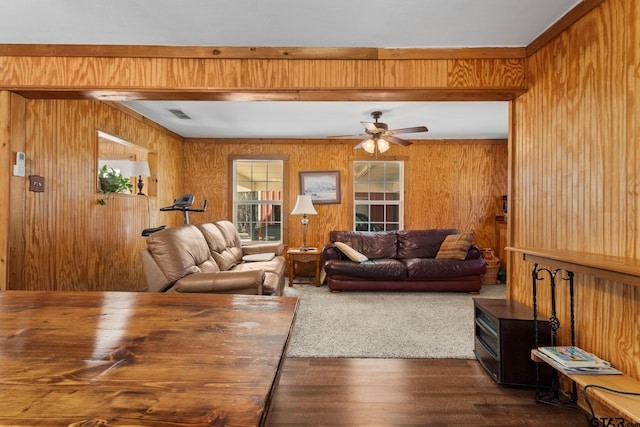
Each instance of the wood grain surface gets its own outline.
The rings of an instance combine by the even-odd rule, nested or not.
[[[79,96],[106,100],[110,97],[126,97],[127,93],[141,91],[162,91],[165,99],[171,99],[173,91],[183,97],[188,93],[268,89],[273,92],[303,89],[331,90],[344,89],[409,89],[414,88],[431,89],[458,88],[481,89],[490,100],[492,91],[511,91],[512,99],[525,88],[525,61],[524,57],[491,58],[478,53],[478,58],[430,59],[255,59],[103,57],[0,56],[0,72],[4,77],[2,84],[3,88],[27,93],[33,90],[42,95],[47,91],[68,91]]]
[[[65,425],[100,426],[115,425],[184,426],[220,425],[251,426],[260,425],[264,420],[278,376],[297,308],[297,299],[230,295],[200,295],[100,292],[52,292],[6,291],[0,294],[0,425]]]
[[[477,360],[451,359],[369,359],[347,358],[286,358],[268,420],[269,427],[314,426],[471,426],[574,427],[587,425],[587,419],[575,408],[541,405],[535,402],[533,390],[500,386],[483,368]]]
[[[481,247],[496,247],[495,215],[501,211],[501,196],[506,193],[507,179],[507,146],[504,140],[469,141],[461,140],[434,140],[430,141],[416,141],[409,147],[393,147],[377,160],[400,160],[404,162],[405,191],[404,196],[404,229],[456,228],[462,231],[475,231],[475,243]],[[357,160],[373,161],[373,156],[352,149],[359,141],[341,140],[238,140],[188,139],[185,143],[185,170],[190,171],[185,177],[185,186],[209,201],[209,210],[197,217],[200,222],[232,217],[231,195],[227,192],[232,183],[230,173],[233,164],[228,159],[241,156],[258,158],[269,155],[278,155],[285,159],[284,202],[283,208],[285,225],[284,239],[292,248],[302,244],[302,230],[297,220],[292,224],[288,214],[292,210],[299,191],[299,171],[340,170],[342,201],[338,204],[315,205],[318,215],[311,217],[306,240],[309,246],[322,247],[327,241],[330,230],[352,230],[353,200],[352,182],[353,178],[353,162]]]
[[[600,257],[599,264],[618,263],[610,259],[629,260],[627,267],[633,269],[640,257],[640,153],[638,115],[640,99],[637,95],[639,87],[638,66],[640,57],[637,38],[640,27],[640,5],[636,2],[609,0],[602,3],[569,29],[533,54],[527,61],[528,92],[513,103],[512,164],[509,246],[587,253],[591,257]],[[576,328],[577,345],[611,362],[630,377],[640,381],[640,287],[626,284],[624,279],[579,272],[576,276]],[[509,272],[510,297],[531,305],[531,263],[514,254]],[[569,298],[565,283],[558,288],[562,344],[569,343]],[[550,304],[548,286],[540,286],[539,299],[544,316],[549,314]]]

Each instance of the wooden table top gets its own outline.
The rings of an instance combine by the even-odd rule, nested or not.
[[[101,292],[0,291],[0,425],[43,425],[105,426],[124,425],[182,426],[224,425],[252,426],[264,423],[272,392],[275,388],[297,310],[297,298],[237,295]]]

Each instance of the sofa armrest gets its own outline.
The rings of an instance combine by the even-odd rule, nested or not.
[[[176,292],[183,293],[226,293],[244,291],[247,293],[254,293],[258,295],[262,295],[262,288],[265,277],[264,271],[260,270],[254,270],[252,271],[223,271],[208,273],[197,273],[188,275],[177,281],[173,288]]]
[[[147,286],[147,291],[152,292],[162,292],[172,284],[167,278],[147,248],[144,248],[139,251],[142,263],[145,279]]]
[[[332,243],[328,243],[323,247],[322,252],[323,257],[324,261],[334,259],[338,260],[343,259],[347,259],[343,255],[341,251]]]
[[[465,260],[474,260],[480,258],[482,255],[482,251],[475,245],[471,245],[469,249],[465,258]]]
[[[243,255],[247,255],[265,253],[273,253],[277,256],[283,255],[284,251],[284,245],[280,242],[273,242],[269,243],[261,243],[257,244],[245,245],[241,247]]]

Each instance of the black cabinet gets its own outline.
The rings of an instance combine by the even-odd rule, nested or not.
[[[536,365],[531,359],[530,352],[535,347],[533,310],[516,301],[503,299],[474,298],[475,340],[474,352],[478,360],[491,376],[500,384],[512,386],[534,387],[536,383]],[[550,330],[547,319],[538,318],[539,343],[549,343],[550,335]],[[551,383],[551,369],[547,366],[540,365],[541,382],[543,386]]]

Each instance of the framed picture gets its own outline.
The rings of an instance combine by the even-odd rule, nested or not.
[[[300,172],[300,193],[306,195],[310,195],[314,204],[337,204],[341,203],[340,183],[340,171],[315,171],[313,172]]]

